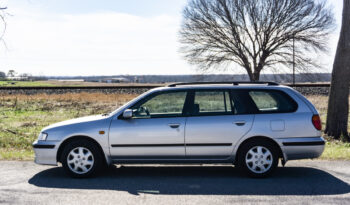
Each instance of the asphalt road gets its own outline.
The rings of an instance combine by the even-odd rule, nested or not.
[[[307,160],[303,161],[288,162],[286,168],[279,168],[273,177],[265,179],[255,179],[247,178],[238,173],[236,169],[230,166],[125,166],[109,168],[101,176],[90,179],[73,179],[65,176],[61,167],[53,167],[36,165],[32,162],[14,162],[0,161],[0,204],[134,204],[235,204],[284,204],[350,204],[350,161],[315,161]]]

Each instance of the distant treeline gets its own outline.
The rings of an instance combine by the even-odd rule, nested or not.
[[[83,79],[90,82],[100,82],[104,79],[115,78],[121,78],[128,79],[129,82],[144,83],[157,83],[180,82],[208,81],[249,81],[248,75],[243,74],[208,74],[204,75],[124,75],[102,76],[54,76],[40,77],[41,80],[46,79]],[[303,74],[296,74],[295,78],[297,83],[308,82],[330,82],[331,78],[331,73],[305,73]],[[261,81],[271,81],[283,83],[291,83],[293,80],[293,74],[262,74],[260,78]]]

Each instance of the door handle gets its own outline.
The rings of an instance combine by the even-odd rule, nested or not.
[[[246,122],[244,121],[235,121],[234,124],[236,124],[238,126],[242,126],[246,124]]]
[[[170,123],[169,125],[168,123],[169,127],[176,129],[174,128],[179,128],[180,124],[176,123]]]

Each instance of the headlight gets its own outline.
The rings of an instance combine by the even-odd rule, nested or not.
[[[38,140],[40,140],[45,141],[47,138],[48,134],[43,132],[42,131],[39,135]]]

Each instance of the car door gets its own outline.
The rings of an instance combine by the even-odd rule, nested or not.
[[[124,119],[120,117],[113,119],[111,123],[109,136],[110,152],[113,159],[156,159],[179,158],[185,158],[184,137],[184,132],[186,119],[183,115],[184,104],[185,104],[187,93],[186,91],[169,91],[167,92],[158,92],[145,97],[129,109],[133,109],[133,117],[130,119]]]
[[[254,116],[253,114],[248,114],[243,102],[238,99],[239,95],[233,91],[232,95],[229,90],[198,90],[191,93],[192,99],[192,105],[193,111],[187,120],[186,125],[185,137],[186,157],[194,159],[225,159],[230,157],[237,141],[249,131],[252,125]]]

